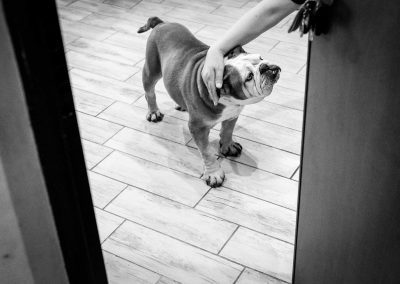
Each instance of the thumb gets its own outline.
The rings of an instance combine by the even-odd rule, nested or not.
[[[223,75],[223,69],[217,69],[216,72],[215,83],[217,88],[221,88],[222,87]]]

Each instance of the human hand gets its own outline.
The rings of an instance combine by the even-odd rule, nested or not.
[[[207,53],[204,65],[201,74],[203,80],[208,90],[211,99],[216,106],[219,99],[217,93],[216,88],[221,88],[222,86],[223,75],[224,67],[224,55],[222,51],[216,47],[211,46]]]

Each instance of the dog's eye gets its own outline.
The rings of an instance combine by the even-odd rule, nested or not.
[[[249,73],[246,79],[246,83],[247,82],[253,79],[253,75],[254,77],[253,73]]]
[[[260,56],[259,59],[262,60],[264,59]]]

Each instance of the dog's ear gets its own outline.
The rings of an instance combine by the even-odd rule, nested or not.
[[[246,97],[243,92],[242,88],[243,82],[242,80],[239,72],[235,67],[228,64],[224,68],[223,83],[221,88],[217,90],[217,94],[219,98],[224,95],[226,96],[228,95],[241,100],[245,99]]]
[[[236,46],[225,55],[228,58],[226,59],[230,59],[233,58],[242,53],[248,53],[241,47],[243,46]]]
[[[229,65],[225,65],[224,69],[223,78],[223,83],[221,88],[220,89],[216,88],[218,97],[221,97],[221,95],[225,95],[231,92],[232,86],[232,80],[234,83],[237,79],[237,72],[233,66]]]

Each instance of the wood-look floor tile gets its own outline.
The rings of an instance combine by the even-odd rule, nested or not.
[[[298,92],[305,93],[305,77],[298,74],[295,74],[284,71],[280,73],[280,78],[278,81],[276,85],[279,86],[294,90]]]
[[[213,3],[225,6],[232,7],[241,7],[247,3],[249,1],[247,0],[205,0],[205,2],[213,2]]]
[[[178,282],[163,276],[164,277],[161,277],[159,281],[155,284],[180,284],[180,282]]]
[[[296,181],[299,181],[300,169],[298,169],[293,176],[292,179]]]
[[[168,94],[162,91],[156,90],[156,94],[157,104],[160,110],[164,115],[173,117],[187,121],[189,120],[189,116],[187,111],[183,112],[175,109],[176,105],[177,105]],[[144,95],[133,104],[144,109],[148,109],[147,101],[146,100]]]
[[[82,139],[82,145],[84,153],[85,160],[86,166],[89,170],[90,169],[102,160],[113,151],[113,150],[109,148],[87,140]]]
[[[189,207],[142,190],[130,187],[125,190],[104,209],[107,211],[165,234],[193,245],[214,253],[218,252],[233,233],[237,226],[224,220]]]
[[[247,10],[249,10],[248,6],[247,9],[242,8],[238,8],[226,6],[223,5],[211,12],[212,13],[210,14],[223,16],[230,17],[237,20],[246,13]]]
[[[303,67],[306,60],[302,58],[296,58],[290,57],[283,55],[270,52],[269,53],[264,55],[264,59],[273,64],[280,66],[282,70],[282,72],[287,72],[296,74]]]
[[[212,2],[202,1],[189,1],[191,2],[184,0],[166,0],[162,2],[162,5],[165,5],[173,7],[177,7],[187,9],[189,9],[201,12],[209,13],[211,12],[220,6],[220,4]]]
[[[101,28],[93,26],[78,22],[73,22],[66,20],[61,19],[60,21],[62,33],[66,32],[73,35],[80,37],[84,37],[90,39],[99,40],[103,40],[107,38],[115,32],[114,30]]]
[[[97,208],[94,208],[100,240],[101,243],[124,221],[124,219],[109,213]]]
[[[300,92],[290,89],[285,88],[280,86],[275,86],[273,91],[270,96],[264,99],[264,101],[273,103],[287,107],[303,111],[304,105],[304,92]]]
[[[176,118],[164,116],[163,121],[156,123],[147,121],[146,118],[147,110],[134,106],[118,102],[115,103],[99,115],[101,118],[144,132],[179,143],[184,144],[190,140],[191,136],[188,129],[187,122]]]
[[[128,79],[126,82],[135,86],[139,88],[143,89],[142,76],[142,71],[139,71]],[[156,84],[155,89],[157,97],[158,100],[158,92],[162,92],[166,94],[168,93],[168,92],[165,87],[163,80],[164,79],[160,79]],[[136,65],[137,68],[138,66],[141,70],[143,69],[144,61],[142,61],[140,66]]]
[[[167,15],[162,15],[161,18],[163,21],[173,23],[177,23],[181,24],[187,28],[193,33],[195,33],[205,27],[205,24],[201,23],[194,22],[186,20],[179,18],[171,17]]]
[[[275,104],[273,104],[266,102],[260,102],[255,104],[249,105],[243,109],[242,114],[247,116],[278,125],[290,128],[295,130],[302,131],[303,111],[296,110]]]
[[[301,132],[280,126],[244,116],[240,116],[236,125],[234,133],[237,136],[267,145],[290,152],[296,154],[300,154],[301,142]]]
[[[107,59],[86,53],[77,52],[71,50],[66,53],[67,62],[69,66],[90,72],[96,74],[111,78],[122,81],[126,80],[134,74],[139,71],[139,68],[124,63],[112,61]]]
[[[75,51],[89,54],[103,58],[115,62],[123,63],[129,65],[134,65],[140,61],[144,59],[145,55],[142,53],[136,52],[131,49],[109,44],[102,42],[81,38],[74,41],[68,45],[68,48]]]
[[[156,3],[152,3],[147,1],[142,1],[137,5],[136,5],[131,9],[128,11],[132,14],[137,15],[142,15],[148,17],[159,16],[162,20],[162,16],[172,10],[173,10],[173,7],[166,5]]]
[[[196,177],[200,177],[203,169],[203,165],[201,157],[199,153],[196,149],[164,139],[135,130],[126,128],[122,130],[105,144],[106,146],[155,163],[163,165],[172,169],[192,175]]]
[[[282,55],[282,56],[294,58],[300,60],[304,63],[307,61],[307,45],[295,43],[281,42],[280,42],[269,52],[276,54]]]
[[[270,54],[269,51],[271,49],[278,43],[278,41],[274,39],[264,38],[258,38],[250,42],[244,46],[242,47],[244,48],[246,52],[251,53],[260,54],[264,59],[268,59]],[[272,60],[269,62],[274,63]]]
[[[97,166],[92,170],[94,171],[122,182],[165,197],[189,206],[194,206],[203,196],[209,188],[202,180],[194,177],[139,158],[117,152],[114,152]]]
[[[123,127],[113,123],[103,120],[93,116],[88,115],[81,113],[77,113],[80,133],[82,138],[97,143],[101,144],[103,143],[117,133]]]
[[[101,96],[113,99],[122,102],[131,103],[138,99],[145,92],[141,89],[126,83],[110,78],[95,74],[79,69],[73,68],[69,73],[72,87],[97,94]]]
[[[112,29],[122,32],[127,33],[135,34],[139,28],[145,24],[145,22],[141,20],[134,20],[122,19],[110,16],[103,15],[99,14],[92,14],[84,18],[81,22],[95,26]],[[145,35],[142,36],[145,38]]]
[[[306,36],[300,37],[299,33],[294,32],[292,33],[288,33],[288,28],[284,27],[282,28],[274,27],[263,33],[260,37],[263,38],[263,37],[270,38],[280,41],[298,44],[303,46],[307,46],[308,41]]]
[[[306,64],[305,64],[302,69],[298,72],[298,75],[303,76],[305,77],[307,72],[307,68]]]
[[[107,277],[110,284],[155,284],[159,280],[160,276],[155,273],[126,260],[105,251],[103,251],[103,255],[104,261],[106,267]]]
[[[247,195],[222,187],[210,190],[195,208],[221,218],[249,228],[287,242],[294,243],[296,216],[295,212]]]
[[[111,5],[116,6],[127,9],[131,8],[136,5],[136,4],[140,2],[140,0],[107,0],[103,2],[103,3]]]
[[[102,244],[104,249],[146,268],[150,269],[158,273],[183,283],[197,284],[200,283],[209,283],[232,284],[243,268],[238,265],[207,252],[138,225],[127,221],[109,238]]]
[[[116,33],[106,39],[104,42],[123,47],[128,48],[138,53],[145,55],[146,46],[146,42],[145,38],[136,35],[120,32],[116,32]]]
[[[249,1],[245,4],[241,6],[244,9],[250,9],[256,6],[260,1],[258,0],[251,0]]]
[[[73,88],[74,102],[76,110],[90,115],[95,116],[113,103],[114,101],[111,99],[104,97],[85,91],[79,89]]]
[[[79,36],[67,33],[68,32],[62,32],[63,43],[64,45],[64,49],[66,49],[66,46],[72,42],[78,39],[79,37]]]
[[[221,164],[226,174],[226,179],[223,185],[228,188],[256,197],[284,207],[296,210],[297,204],[298,183],[289,179],[285,178],[263,171],[225,159],[223,159]]]
[[[129,15],[132,19],[132,14],[128,13],[126,10],[119,7],[101,3],[101,1],[77,1],[68,6],[70,7],[85,11],[87,11],[99,14],[122,18],[129,18]]]
[[[61,7],[59,8],[58,9],[58,14],[60,19],[72,21],[78,21],[86,17],[91,14],[91,12],[73,8],[69,7]]]
[[[234,261],[241,263],[250,268],[254,269],[285,281],[290,282],[291,280],[294,246],[289,244],[256,232],[240,227],[219,255],[226,257]]]
[[[241,144],[243,148],[240,157],[228,157],[228,159],[239,162],[252,167],[260,169],[286,177],[290,178],[294,171],[298,166],[300,162],[300,156],[293,154],[268,146],[233,135],[233,140]],[[211,130],[209,140],[216,152],[219,152],[219,131]],[[197,146],[192,138],[187,145],[197,149]]]
[[[207,25],[221,27],[225,28],[229,27],[233,24],[234,24],[236,20],[225,16],[213,15],[212,15],[208,13],[202,13],[195,10],[178,8],[174,8],[173,10],[165,14],[171,17],[199,23],[204,24],[202,23],[207,23]]]
[[[95,206],[102,209],[126,187],[127,185],[91,171],[88,171],[88,176],[90,184],[91,193],[93,202]]]
[[[78,1],[76,0],[57,0],[56,3],[58,7],[61,7],[66,6],[74,2],[74,1]]]
[[[239,284],[285,284],[286,282],[281,281],[268,275],[259,272],[248,268],[246,268],[236,283]]]
[[[214,39],[220,37],[222,33],[223,34],[227,32],[228,28],[221,27],[217,27],[209,26],[207,24],[207,26],[195,33],[197,34],[194,35],[204,38]]]

